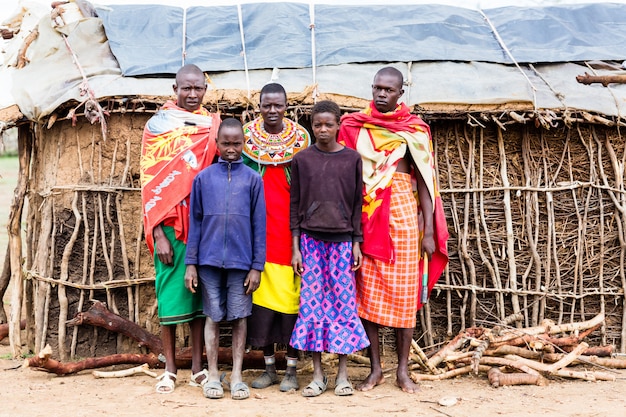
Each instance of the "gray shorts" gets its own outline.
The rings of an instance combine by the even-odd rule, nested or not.
[[[234,269],[227,269],[208,266],[198,266],[197,268],[200,288],[202,293],[203,307],[203,313],[214,322],[230,321],[247,317],[251,315],[252,307],[252,295],[245,295],[246,289],[243,284],[249,271]]]

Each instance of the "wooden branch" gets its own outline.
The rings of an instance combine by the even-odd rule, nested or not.
[[[502,373],[498,367],[493,367],[487,373],[489,382],[493,387],[497,388],[501,386],[522,385],[534,385],[543,386],[547,385],[547,380],[539,374],[533,375],[525,373]]]
[[[558,370],[566,367],[576,360],[576,359],[585,349],[590,346],[585,342],[583,342],[571,352],[566,355],[560,360],[549,366],[546,370],[547,373],[553,374]]]
[[[85,312],[79,312],[73,319],[66,322],[67,326],[76,326],[86,324],[104,328],[111,331],[125,335],[139,342],[139,346],[145,346],[152,352],[156,354],[162,353],[163,349],[160,337],[149,332],[140,326],[133,322],[109,311],[104,303],[94,300],[92,306]]]
[[[485,340],[480,341],[478,345],[475,349],[472,356],[472,365],[474,370],[474,374],[478,376],[479,368],[479,363],[481,358],[482,358],[485,351],[489,345],[489,341],[485,339]]]
[[[539,375],[538,370],[527,363],[530,362],[535,362],[522,358],[518,358],[513,355],[504,358],[496,357],[482,357],[479,362],[481,366],[483,365],[491,367],[494,366],[504,366],[511,369],[515,369],[528,374],[535,375]],[[469,359],[465,359],[458,362],[462,364],[471,363]]]
[[[371,364],[370,358],[364,356],[359,354],[347,354],[347,359],[353,362],[358,364],[370,366]]]
[[[601,313],[587,321],[557,325],[552,320],[545,320],[538,326],[519,329],[510,329],[503,331],[501,335],[495,335],[491,332],[487,331],[485,335],[489,338],[491,347],[497,347],[504,344],[521,345],[527,343],[534,338],[528,336],[533,336],[546,335],[544,339],[554,343],[563,342],[563,338],[554,341],[547,336],[562,333],[576,331],[592,331],[604,321],[604,314]],[[574,337],[565,344],[576,344],[582,337]]]
[[[467,339],[466,336],[466,332],[462,331],[443,348],[439,350],[436,354],[429,358],[426,365],[430,369],[438,366],[443,360],[447,356],[453,352],[465,343]]]
[[[553,374],[556,376],[567,378],[581,379],[594,382],[599,380],[608,381],[615,381],[617,377],[613,374],[610,374],[605,372],[593,371],[575,371],[568,368],[564,368],[557,371]]]
[[[23,42],[18,52],[18,55],[16,63],[16,68],[18,69],[23,68],[26,64],[30,62],[26,55],[27,50],[32,43],[38,38],[39,32],[36,26],[26,37]]]
[[[435,375],[427,374],[423,374],[412,372],[410,374],[411,379],[415,382],[424,381],[434,381],[448,379],[465,374],[469,374],[473,370],[471,365],[469,365],[464,367],[458,368],[439,374]],[[482,366],[483,365],[479,366],[479,372],[488,372],[490,368],[489,366]]]
[[[606,87],[612,83],[626,84],[626,75],[609,75],[599,76],[591,75],[585,71],[585,74],[576,76],[576,81],[582,84],[589,85],[595,83],[599,83]]]
[[[123,370],[115,371],[99,371],[93,370],[92,375],[96,378],[117,378],[131,376],[140,373],[156,378],[158,374],[149,370],[149,365],[146,363],[139,366]]]
[[[10,324],[8,323],[2,323],[4,324],[0,324],[0,341],[2,340],[9,335],[9,330]],[[26,319],[25,321],[24,319],[20,321],[20,330],[24,330],[26,327]]]
[[[146,363],[151,367],[158,367],[161,363],[156,355],[152,353],[148,354],[116,354],[100,358],[90,358],[80,361],[69,363],[63,363],[57,360],[51,359],[52,351],[50,345],[46,345],[46,347],[35,356],[24,360],[23,366],[26,368],[34,368],[40,370],[44,370],[61,376],[76,373],[84,370],[123,364],[142,364]]]
[[[427,369],[429,371],[433,374],[438,374],[443,372],[436,367],[432,365],[425,354],[414,339],[411,339],[411,348],[416,354],[420,360],[424,365]]]

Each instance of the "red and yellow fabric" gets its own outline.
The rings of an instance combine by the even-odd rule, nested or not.
[[[402,103],[392,112],[380,113],[372,102],[364,111],[345,115],[342,120],[338,141],[359,152],[363,160],[364,191],[363,213],[362,217],[364,241],[361,247],[364,254],[373,259],[391,265],[390,268],[404,268],[398,264],[405,263],[397,258],[404,237],[395,237],[390,233],[391,221],[392,186],[394,182],[397,166],[408,150],[415,164],[426,184],[433,203],[433,218],[436,249],[428,265],[428,286],[430,292],[447,264],[448,258],[446,245],[448,234],[444,211],[437,185],[434,154],[431,141],[429,126],[418,117],[411,114],[408,107]],[[424,263],[420,260],[417,273],[409,278],[415,280],[415,287],[419,287],[420,278]],[[420,250],[415,246],[416,253],[411,254],[412,258],[419,259]],[[386,271],[385,273],[397,276],[403,272]],[[416,205],[419,214],[420,208],[414,196],[411,203]],[[422,307],[418,292],[417,308]],[[364,267],[362,275],[368,273]],[[411,315],[415,319],[415,309]],[[371,320],[380,324],[378,320]]]
[[[266,239],[266,264],[261,276],[261,284],[253,294],[253,304],[286,314],[298,314],[299,305],[300,277],[295,275],[291,266],[292,243],[289,225],[290,176],[290,163],[294,155],[310,145],[310,136],[305,128],[291,120],[284,118],[282,131],[276,134],[271,134],[265,131],[262,117],[259,117],[244,125],[244,142],[243,151],[244,163],[259,172],[263,177],[267,216]]]
[[[153,228],[161,223],[175,228],[176,239],[186,242],[188,230],[189,204],[188,200],[194,176],[211,163],[216,151],[216,136],[220,121],[219,115],[210,113],[203,107],[193,113],[179,107],[172,101],[167,101],[164,105],[147,123],[143,133],[142,152],[140,163],[140,173],[142,189],[142,207],[146,240],[150,252],[154,254]]]

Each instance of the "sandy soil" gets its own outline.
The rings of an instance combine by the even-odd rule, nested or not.
[[[22,361],[10,359],[6,338],[0,345],[0,417],[30,416],[72,416],[76,417],[119,416],[179,416],[184,417],[205,415],[218,416],[269,416],[278,417],[301,416],[377,416],[516,416],[539,415],[562,416],[624,416],[626,412],[626,371],[620,371],[615,382],[589,382],[553,379],[547,387],[523,386],[492,388],[485,377],[462,377],[451,380],[423,383],[418,394],[404,394],[396,387],[393,371],[385,383],[368,392],[358,392],[349,397],[338,397],[333,394],[334,370],[328,369],[329,391],[316,398],[304,398],[299,391],[291,393],[281,393],[276,385],[264,390],[252,390],[250,399],[242,401],[231,400],[228,391],[222,400],[208,400],[203,397],[201,389],[188,386],[190,370],[179,370],[179,382],[174,393],[165,395],[154,393],[155,379],[144,375],[115,379],[95,379],[89,371],[62,377],[45,372],[21,367]],[[350,373],[354,383],[366,377],[367,367],[350,366]],[[457,405],[443,407],[437,403],[443,397],[458,397]],[[247,370],[244,377],[249,384],[259,372]],[[311,374],[299,375],[301,387],[310,381]],[[390,356],[385,364],[392,367]]]

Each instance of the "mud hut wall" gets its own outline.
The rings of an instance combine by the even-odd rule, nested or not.
[[[108,122],[108,135],[106,141],[102,139],[99,126],[79,121],[74,127],[69,120],[57,121],[51,128],[39,127],[35,148],[29,196],[31,207],[39,208],[31,221],[37,226],[31,228],[31,262],[27,267],[27,274],[33,281],[34,316],[35,330],[33,340],[35,352],[49,342],[61,358],[77,356],[97,356],[107,353],[132,350],[132,342],[102,329],[95,329],[88,326],[66,327],[65,322],[89,307],[89,300],[96,299],[107,303],[111,310],[146,327],[149,331],[158,332],[153,282],[154,273],[150,256],[144,241],[140,208],[139,159],[141,148],[141,133],[150,114],[125,114],[115,113]]]
[[[617,129],[584,124],[546,130],[524,125],[508,126],[506,131],[495,125],[484,128],[473,128],[464,123],[434,122],[432,126],[439,166],[440,185],[450,232],[450,261],[448,269],[436,287],[428,307],[430,323],[422,323],[422,329],[432,329],[432,340],[440,341],[466,327],[496,324],[509,314],[521,312],[524,326],[536,325],[545,318],[560,323],[588,319],[601,312],[606,313],[606,323],[599,333],[597,343],[614,343],[624,353],[624,291],[626,284],[624,275],[625,207],[626,197],[623,184],[625,149],[624,139]]]
[[[427,333],[420,343],[439,343],[465,327],[495,324],[513,312],[522,312],[525,325],[534,325],[547,318],[559,323],[587,319],[602,310],[608,318],[597,339],[601,343],[616,343],[624,350],[624,216],[625,197],[623,181],[624,140],[616,129],[584,124],[546,130],[523,125],[472,127],[463,122],[436,120],[431,122],[439,169],[440,188],[448,220],[450,263],[420,317],[419,327]],[[152,261],[144,243],[140,211],[139,164],[141,131],[150,114],[135,113],[111,114],[108,139],[102,142],[99,127],[83,122],[73,127],[69,121],[57,121],[51,129],[42,127],[37,134],[30,191],[31,217],[28,273],[33,282],[35,337],[38,347],[46,343],[59,347],[60,321],[88,308],[88,299],[106,301],[113,310],[158,334]],[[85,327],[65,329],[62,355],[94,356],[133,349],[132,343],[104,330]],[[179,339],[187,340],[186,328],[179,326]],[[123,228],[125,252],[120,236]],[[74,238],[78,218],[80,226]]]

